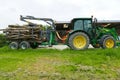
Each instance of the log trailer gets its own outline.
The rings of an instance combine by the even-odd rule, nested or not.
[[[66,24],[63,24],[64,26],[60,28],[61,27],[56,26],[56,24],[54,20],[50,18],[37,18],[32,16],[28,16],[24,17],[22,16],[21,15],[20,20],[29,23],[26,25],[21,25],[23,26],[17,25],[9,25],[8,28],[4,29],[3,31],[6,35],[6,37],[9,42],[9,47],[12,49],[17,49],[22,48],[20,49],[36,48],[40,45],[47,45],[50,47],[52,47],[52,45],[64,44],[68,46],[71,49],[76,50],[80,50],[87,49],[89,46],[90,43],[94,48],[114,48],[118,46],[120,46],[120,44],[117,32],[116,31],[114,28],[110,29],[106,28],[102,26],[97,25],[97,19],[92,17],[90,18],[76,18],[72,19],[70,23]],[[36,20],[45,22],[45,23],[49,25],[43,25],[37,24],[27,20]]]

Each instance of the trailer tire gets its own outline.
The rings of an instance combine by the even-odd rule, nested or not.
[[[116,40],[111,36],[109,35],[104,37],[103,35],[103,39],[102,37],[100,41],[101,47],[105,49],[106,48],[115,48],[116,46]]]
[[[30,48],[30,46],[29,42],[25,41],[22,41],[20,44],[20,48],[22,49],[26,49]]]
[[[77,32],[75,33],[74,33],[69,36],[68,43],[69,47],[74,50],[80,50],[87,49],[89,45],[90,42],[89,39],[88,35],[83,32]]]
[[[10,48],[13,49],[18,49],[19,47],[19,46],[18,42],[11,42],[9,45]]]

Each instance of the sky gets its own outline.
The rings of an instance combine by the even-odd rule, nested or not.
[[[0,0],[0,29],[4,29],[5,28],[9,25],[12,24],[24,24],[19,19],[21,14],[22,15],[28,15],[37,17],[42,18],[51,18],[57,21],[69,21],[74,18],[87,17],[91,17],[91,14],[99,20],[120,20],[120,8],[119,10],[120,4],[120,0]]]

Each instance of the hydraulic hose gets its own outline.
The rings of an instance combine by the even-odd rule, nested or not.
[[[61,38],[61,37],[57,31],[56,32],[57,36],[59,39],[63,41],[67,39],[65,38]]]

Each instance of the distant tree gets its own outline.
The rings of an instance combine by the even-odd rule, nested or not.
[[[7,45],[7,41],[4,34],[0,34],[0,47],[2,47],[6,45]]]

